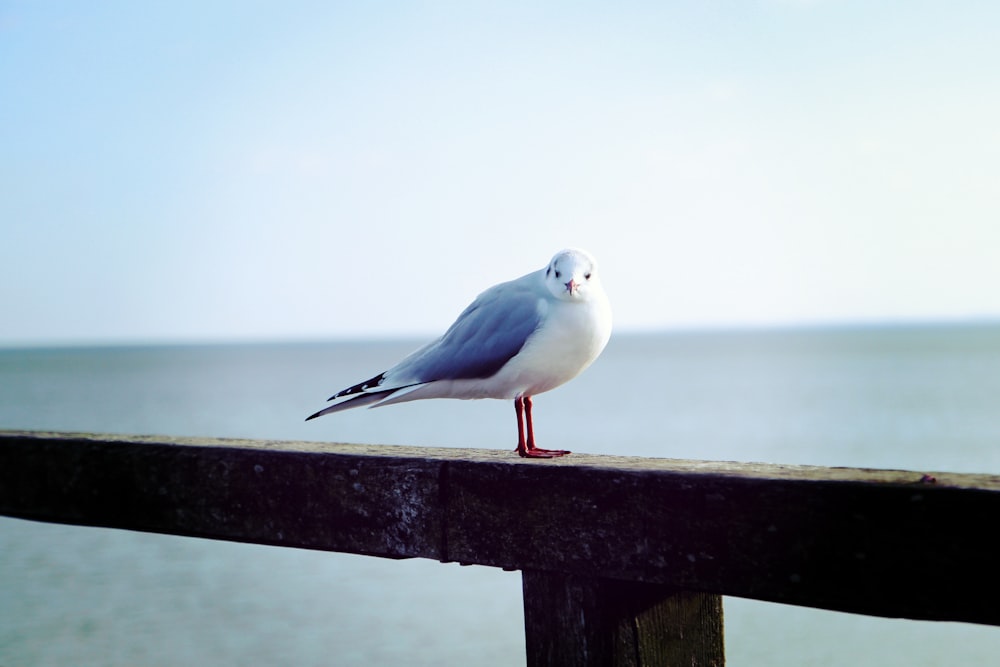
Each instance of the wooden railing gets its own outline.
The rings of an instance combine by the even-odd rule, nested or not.
[[[1000,539],[1000,477],[994,476],[573,455],[561,460],[527,461],[510,452],[245,440],[20,432],[0,432],[0,514],[21,518],[399,558],[417,557],[522,570],[528,664],[717,665],[723,664],[722,594],[878,616],[960,621],[1000,625]]]

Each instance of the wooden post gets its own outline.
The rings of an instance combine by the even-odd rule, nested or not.
[[[721,595],[684,592],[666,586],[540,571],[527,570],[522,573],[527,657],[527,667],[549,665],[583,665],[627,667],[661,666],[720,667],[724,664],[722,601]]]

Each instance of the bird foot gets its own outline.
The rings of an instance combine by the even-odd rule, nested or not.
[[[553,450],[537,448],[524,448],[520,447],[515,451],[523,458],[542,458],[544,459],[560,457],[570,454],[571,452],[567,450]]]

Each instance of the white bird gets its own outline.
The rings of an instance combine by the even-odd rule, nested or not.
[[[327,400],[345,399],[309,416],[307,420],[334,412],[362,406],[376,407],[420,399],[437,398],[479,399],[486,398],[513,400],[517,415],[518,435],[517,451],[522,457],[551,458],[571,453],[565,450],[546,450],[535,446],[532,419],[532,396],[553,389],[576,377],[600,355],[611,334],[611,307],[600,282],[596,262],[588,252],[573,248],[558,252],[546,267],[509,282],[500,283],[484,291],[464,310],[443,336],[414,352],[392,368],[337,393]]]

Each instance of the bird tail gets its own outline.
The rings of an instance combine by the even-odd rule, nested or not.
[[[359,394],[346,401],[340,402],[325,408],[307,417],[306,421],[328,414],[372,404],[383,400],[389,397],[396,390],[388,390],[390,391],[366,393]]]
[[[403,401],[412,400],[417,397],[403,398],[413,391],[423,386],[423,382],[380,391],[357,393],[347,400],[336,403],[307,417],[306,421],[328,414],[350,409],[366,406],[372,408]],[[340,393],[329,400],[336,399],[345,392]]]

